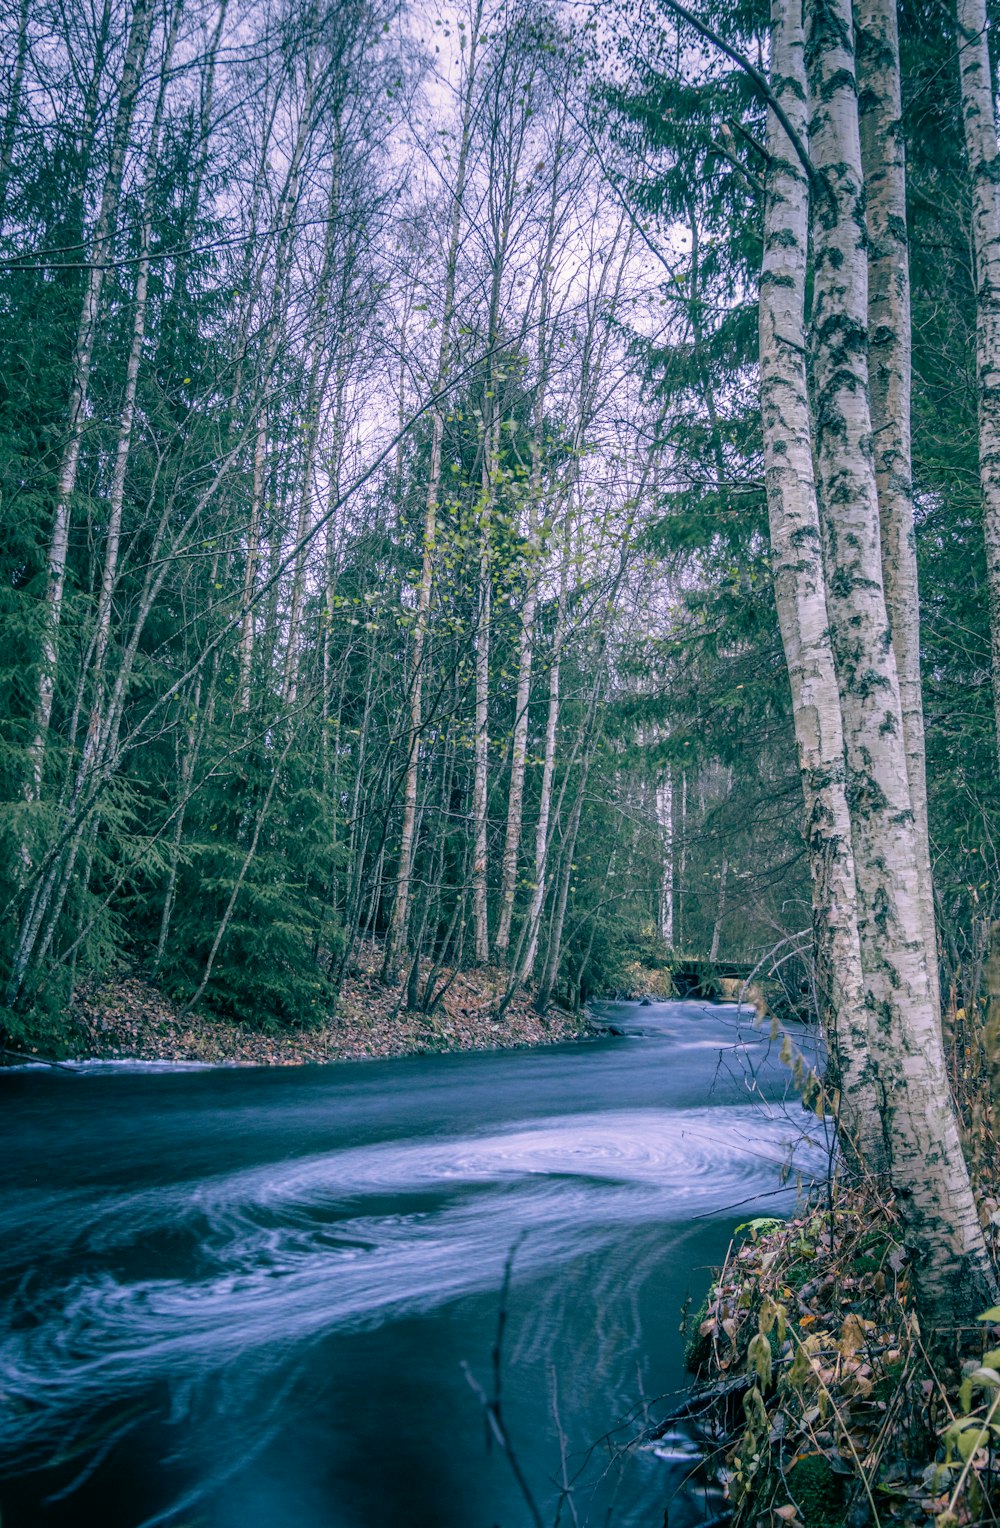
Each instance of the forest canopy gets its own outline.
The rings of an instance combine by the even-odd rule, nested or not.
[[[393,3],[112,0],[63,6],[22,3],[5,11],[0,217],[0,421],[2,961],[8,1035],[56,1037],[73,986],[122,965],[148,974],[178,999],[263,1025],[313,1023],[332,1011],[361,939],[384,940],[384,972],[429,1004],[442,967],[495,962],[547,1001],[630,988],[640,972],[685,953],[744,961],[810,955],[813,916],[793,709],[775,599],[760,395],[758,299],[765,233],[770,18],[759,4],[707,9],[554,6],[521,0],[451,9]],[[905,2],[899,12],[913,366],[912,501],[916,529],[929,834],[944,990],[981,966],[995,909],[997,778],[990,611],[978,450],[973,177],[965,144],[956,26],[937,5]]]

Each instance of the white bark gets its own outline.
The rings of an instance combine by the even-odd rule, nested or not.
[[[301,467],[298,510],[295,529],[295,542],[300,548],[293,567],[283,683],[283,704],[288,708],[295,704],[298,687],[300,653],[299,630],[304,602],[307,556],[305,544],[309,525],[314,487],[313,480],[318,446],[320,401],[331,367],[326,347],[326,328],[333,273],[335,235],[340,231],[337,226],[340,198],[339,133],[326,210],[326,226],[318,283],[312,298],[312,314],[310,322],[308,381],[305,403],[303,410],[305,438]],[[335,458],[329,469],[334,485],[338,481],[343,434],[340,416],[343,396],[343,378],[338,376],[334,422]]]
[[[973,195],[972,224],[977,286],[977,355],[979,458],[987,568],[994,710],[998,742],[1000,747],[1000,158],[990,64],[985,0],[956,0],[960,46],[959,63],[965,142]]]
[[[146,158],[140,259],[137,274],[132,334],[109,499],[105,555],[94,633],[89,658],[90,673],[82,671],[77,691],[80,702],[89,677],[93,692],[87,731],[68,802],[69,817],[74,817],[104,744],[107,725],[105,667],[110,636],[113,598],[117,582],[126,471],[131,445],[137,384],[144,340],[152,232],[152,200],[161,126],[172,56],[183,8],[179,3],[172,13],[160,69],[160,81]],[[61,861],[61,870],[57,878],[58,858],[35,890],[30,941],[19,940],[14,967],[17,985],[24,981],[29,956],[40,963],[45,957],[59,919],[88,823],[83,817],[76,824]],[[80,703],[75,707],[70,732],[70,747],[75,739]],[[88,824],[91,836],[99,830],[96,817]]]
[[[131,448],[137,389],[145,337],[152,238],[153,206],[163,114],[174,47],[182,14],[182,3],[174,6],[161,64],[160,82],[146,159],[140,256],[136,278],[132,332],[109,498],[105,554],[96,620],[91,678],[94,691],[82,760],[72,800],[75,805],[100,745],[104,716],[105,665],[110,637],[114,593],[117,586],[126,475]]]
[[[563,931],[573,868],[573,863],[590,763],[589,746],[584,755],[581,777],[578,782],[564,840],[554,905],[552,909],[547,948],[542,975],[535,1001],[537,1011],[544,1014],[557,984],[561,961]]]
[[[406,945],[417,807],[420,737],[422,725],[423,664],[430,606],[437,535],[437,513],[441,481],[441,459],[444,424],[443,404],[439,402],[433,410],[431,452],[424,520],[421,570],[410,667],[409,698],[409,727],[403,797],[403,810],[395,892],[383,967],[383,980],[395,980]],[[458,159],[445,260],[445,275],[435,393],[439,394],[446,384],[451,364],[451,334],[454,317],[457,266],[460,247],[471,138],[478,51],[483,8],[482,0],[477,0],[469,36],[468,60],[463,81]]]
[[[919,858],[921,907],[925,941],[936,1006],[940,1011],[939,971],[929,838],[920,649],[920,621],[912,480],[910,408],[912,377],[912,348],[906,214],[905,148],[902,118],[898,28],[896,0],[858,0],[856,11],[861,147],[867,194],[869,368],[875,469],[880,513],[883,577],[899,682],[904,746]]]
[[[587,324],[581,359],[578,405],[573,437],[571,464],[565,487],[565,516],[557,609],[550,661],[545,740],[539,809],[535,835],[532,895],[519,943],[521,954],[515,961],[514,984],[527,982],[531,977],[537,956],[539,931],[547,892],[548,857],[551,837],[550,823],[560,705],[560,665],[567,624],[567,605],[574,519],[573,503],[578,487],[578,465],[604,373],[610,325],[599,339],[597,320],[607,299],[609,312],[617,311],[631,239],[630,234],[615,276],[611,259],[603,262],[588,309]]]
[[[850,0],[832,0],[811,14],[807,50],[812,107],[812,157],[824,187],[814,220],[814,363],[816,454],[829,609],[844,728],[863,969],[891,1157],[891,1174],[924,1318],[933,1326],[951,1327],[969,1320],[993,1297],[995,1282],[975,1206],[949,1087],[924,937],[919,856],[907,773],[899,685],[882,581],[879,509],[872,450],[867,364],[867,269],[864,206]]]
[[[487,383],[483,406],[483,462],[479,525],[480,547],[480,580],[476,635],[476,696],[472,890],[476,962],[483,963],[489,959],[487,856],[488,765],[489,761],[488,702],[492,588],[492,520],[500,468],[500,432],[504,409],[501,394],[509,372],[496,352],[502,336],[501,309],[503,279],[508,265],[528,122],[532,113],[531,62],[527,79],[519,76],[519,65],[533,55],[519,53],[514,47],[493,80],[493,97],[485,131],[488,140],[487,221],[491,278],[486,337],[489,358],[486,370]]]
[[[655,802],[661,853],[661,876],[659,892],[659,929],[661,937],[666,945],[672,949],[674,942],[674,869],[673,792],[672,773],[668,766],[662,781],[656,785]]]
[[[814,938],[825,1024],[838,1076],[841,1130],[854,1151],[874,1167],[884,1166],[881,1127],[869,1053],[868,1017],[864,999],[855,876],[840,703],[829,630],[818,511],[813,470],[804,327],[808,233],[809,193],[804,170],[773,110],[768,115],[767,144],[771,159],[768,174],[760,296],[760,361],[765,470],[776,606],[790,684],[798,760],[802,778],[812,891]],[[794,0],[772,0],[771,87],[803,143],[808,141],[804,40],[799,7]]]
[[[518,965],[517,978],[521,983],[530,980],[537,955],[539,930],[547,891],[547,870],[556,747],[560,706],[560,671],[562,647],[565,634],[568,567],[569,522],[567,521],[567,548],[560,569],[560,587],[550,663],[544,752],[538,816],[535,831],[533,888],[526,920],[526,936],[522,940],[523,953]]]
[[[105,271],[113,243],[125,156],[154,11],[148,0],[137,0],[128,36],[106,174],[89,256],[89,265],[72,359],[66,437],[60,468],[52,530],[47,557],[46,606],[31,755],[31,779],[26,790],[30,799],[41,794],[45,750],[54,697],[59,635],[67,569],[71,505],[76,484]]]
[[[472,811],[473,855],[471,876],[474,932],[474,955],[477,963],[485,964],[489,957],[487,886],[487,819],[489,732],[489,668],[492,580],[491,530],[493,498],[500,422],[498,417],[489,427],[483,449],[482,489],[479,512],[480,561],[478,605],[475,638],[475,698],[474,777]]]
[[[505,960],[508,956],[517,880],[517,871],[520,846],[527,748],[528,718],[534,643],[534,626],[538,594],[536,569],[532,568],[522,607],[519,643],[518,678],[515,705],[515,721],[512,741],[511,774],[508,797],[508,809],[501,869],[500,912],[494,948],[498,959]],[[533,527],[531,541],[535,542],[536,534]]]
[[[709,957],[712,962],[717,960],[719,951],[722,928],[725,917],[727,900],[729,865],[728,853],[724,848],[720,870],[719,892],[716,917],[714,922]]]
[[[534,626],[537,607],[539,568],[533,564],[528,570],[528,580],[522,607],[519,640],[518,670],[507,817],[501,868],[500,908],[495,943],[495,953],[502,961],[508,958],[515,899],[522,824],[530,696],[534,646]],[[537,371],[533,424],[528,539],[532,556],[538,557],[543,529],[542,484],[543,435],[550,360],[549,308],[560,189],[559,165],[562,153],[565,115],[560,118],[555,148],[546,236],[540,257]]]
[[[259,406],[254,447],[250,512],[243,575],[242,615],[239,644],[239,666],[237,692],[237,709],[243,712],[249,708],[255,631],[255,598],[266,485],[268,445],[268,399],[284,327],[288,300],[287,279],[294,241],[294,216],[299,198],[303,158],[314,123],[315,87],[310,68],[307,75],[306,94],[300,114],[287,174],[276,214],[276,223],[281,231],[277,242],[272,303],[262,364],[263,394]]]

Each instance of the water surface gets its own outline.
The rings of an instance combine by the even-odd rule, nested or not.
[[[738,1220],[789,1208],[797,1174],[822,1174],[827,1150],[818,1123],[801,1109],[772,1045],[735,1006],[605,1004],[604,1013],[627,1034],[586,1045],[291,1069],[154,1070],[110,1066],[0,1072],[0,1133],[7,1187],[0,1210],[0,1449],[3,1528],[101,1524],[103,1528],[389,1528],[518,1528],[535,1520],[510,1463],[488,1438],[481,1396],[493,1397],[499,1373],[501,1410],[520,1470],[543,1522],[658,1526],[669,1501],[674,1528],[699,1521],[710,1507],[693,1484],[675,1494],[694,1464],[680,1437],[654,1447],[633,1443],[684,1387],[679,1316],[686,1297],[698,1302]],[[510,1272],[498,1366],[493,1359],[506,1269]]]

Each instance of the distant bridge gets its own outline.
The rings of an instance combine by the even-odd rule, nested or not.
[[[686,958],[671,966],[671,975],[677,996],[683,998],[694,997],[716,1002],[723,997],[725,990],[722,983],[747,982],[755,968],[754,963],[712,960],[705,958]]]
[[[749,984],[764,996],[768,1011],[782,1020],[796,1019],[808,1021],[813,1017],[810,986],[805,965],[802,961],[783,962],[780,976],[772,973],[767,962],[711,960],[707,958],[690,957],[680,959],[671,966],[671,977],[676,995],[681,998],[694,998],[714,1002],[735,1000],[740,994],[737,985]]]

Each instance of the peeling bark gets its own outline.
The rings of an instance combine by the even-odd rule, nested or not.
[[[920,651],[920,619],[913,502],[910,416],[912,360],[909,265],[907,241],[905,160],[896,0],[858,0],[855,12],[861,152],[865,179],[868,244],[868,284],[869,371],[874,458],[880,517],[883,578],[899,683],[903,734],[920,869],[920,897],[926,949],[936,1004],[940,1011],[939,973],[929,837]]]
[[[830,618],[843,721],[865,991],[891,1156],[891,1179],[913,1263],[921,1314],[931,1327],[952,1328],[968,1321],[990,1302],[996,1286],[965,1164],[950,1091],[924,936],[918,848],[907,771],[899,684],[882,579],[879,508],[873,456],[867,361],[867,266],[864,203],[850,0],[823,0],[810,11],[806,51],[812,112],[810,131],[813,160],[824,187],[813,213],[815,259],[813,361],[817,472]]]
[[[47,557],[46,607],[31,753],[31,778],[26,789],[29,799],[38,798],[42,789],[45,750],[54,699],[58,646],[68,558],[71,506],[77,479],[105,271],[111,250],[122,186],[123,167],[153,19],[153,7],[145,0],[137,0],[128,36],[107,169],[94,233],[72,361],[66,439],[60,468],[54,516]]]
[[[1000,748],[1000,156],[989,54],[985,0],[956,0],[960,44],[959,67],[966,150],[972,186],[972,224],[977,286],[977,363],[979,450],[991,642],[991,668],[996,731]]]
[[[804,324],[808,238],[809,190],[804,171],[774,112],[768,114],[769,164],[760,296],[760,361],[766,483],[776,606],[790,682],[798,758],[802,777],[812,891],[813,931],[824,1025],[830,1041],[840,1093],[840,1125],[846,1141],[861,1159],[876,1169],[884,1166],[885,1152],[870,1056],[856,906],[857,896],[840,703],[828,622],[826,589],[813,467]],[[796,0],[772,0],[772,88],[805,143],[808,136],[803,30]]]
[[[425,508],[421,568],[410,668],[409,691],[409,731],[403,793],[403,811],[395,891],[383,965],[383,980],[390,982],[397,978],[406,945],[417,807],[420,735],[422,726],[422,697],[424,653],[429,617],[437,534],[437,514],[441,480],[441,459],[444,423],[443,409],[440,404],[433,410],[431,452]],[[440,393],[447,380],[451,362],[451,335],[454,316],[456,280],[471,139],[479,37],[482,20],[482,0],[478,0],[471,26],[468,62],[464,80],[459,149],[446,255],[441,325],[435,392]]]

